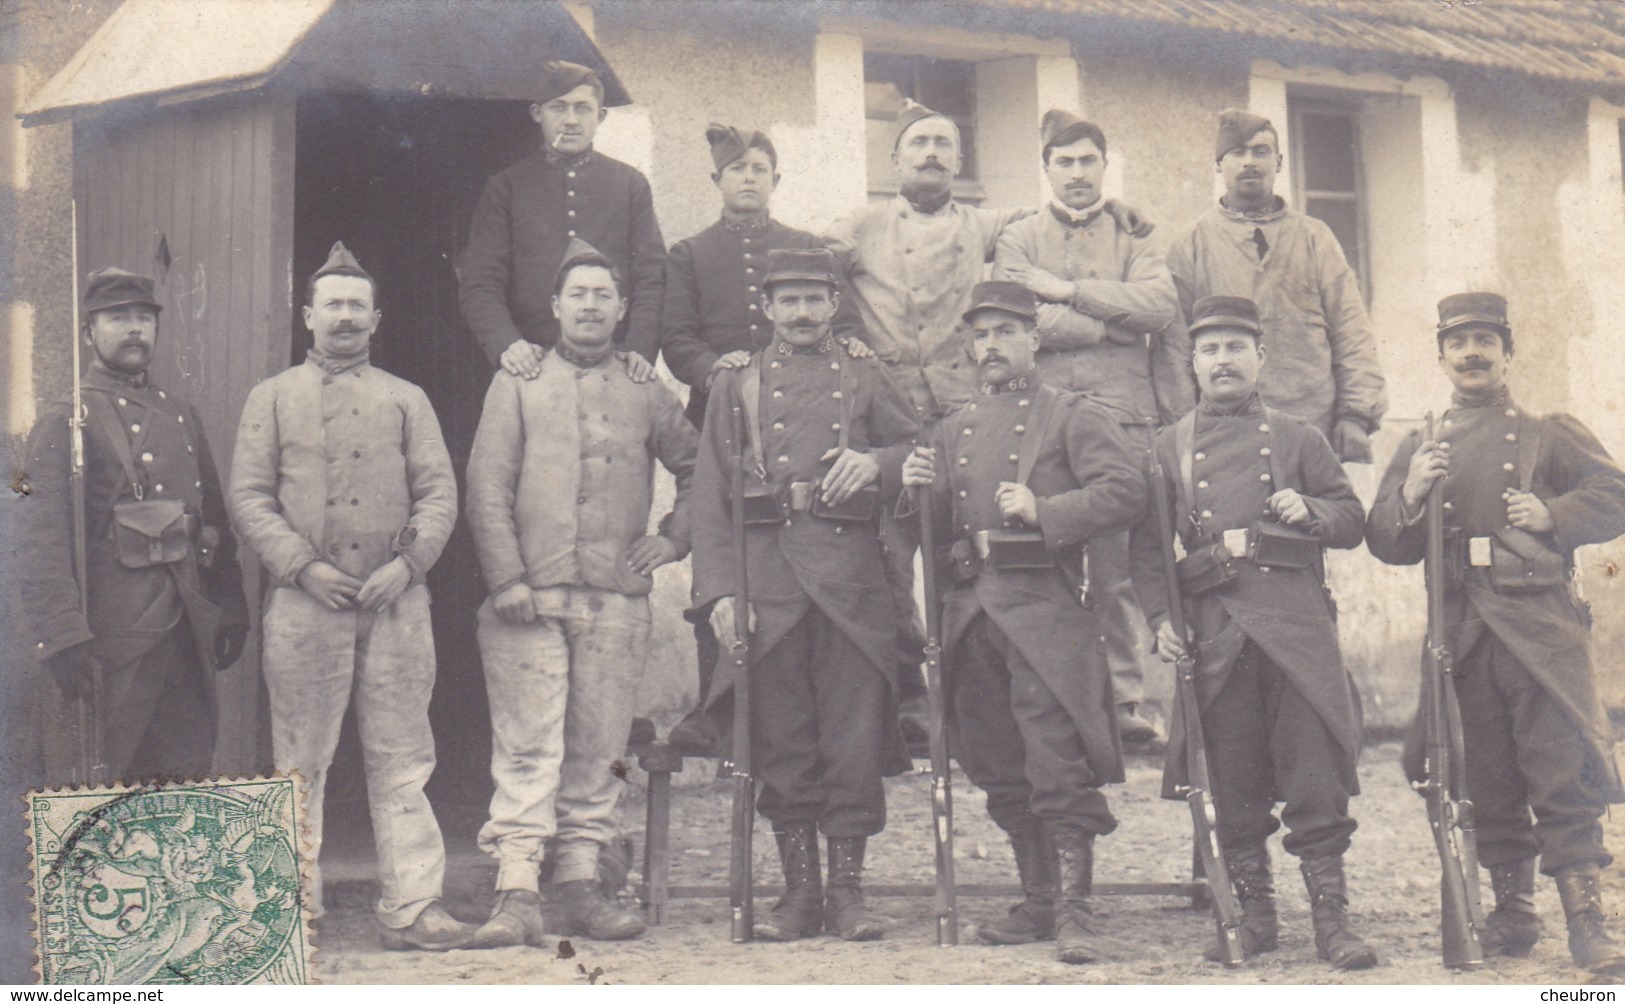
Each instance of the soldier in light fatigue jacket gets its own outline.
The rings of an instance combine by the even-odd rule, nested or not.
[[[1375,966],[1376,954],[1349,928],[1343,857],[1356,826],[1348,801],[1358,790],[1355,768],[1362,738],[1358,697],[1340,656],[1333,603],[1324,586],[1323,548],[1354,548],[1360,543],[1364,511],[1326,438],[1308,422],[1265,405],[1257,391],[1268,345],[1255,304],[1242,296],[1210,296],[1196,302],[1190,327],[1195,371],[1202,397],[1196,408],[1158,435],[1155,447],[1165,478],[1150,490],[1166,493],[1185,552],[1177,571],[1190,638],[1179,638],[1169,618],[1169,590],[1153,508],[1130,536],[1134,584],[1164,658],[1174,661],[1195,647],[1196,689],[1211,771],[1218,835],[1244,915],[1240,937],[1247,955],[1277,948],[1277,919],[1266,839],[1285,822],[1284,849],[1297,858],[1309,893],[1317,954],[1340,970]],[[1182,714],[1176,711],[1165,769],[1163,797],[1181,800],[1186,778]]]
[[[1540,416],[1518,406],[1505,383],[1514,355],[1506,302],[1499,294],[1477,292],[1452,295],[1439,302],[1439,366],[1453,387],[1452,404],[1430,442],[1414,431],[1401,443],[1384,476],[1365,531],[1371,553],[1391,564],[1417,564],[1426,553],[1425,501],[1434,490],[1444,492],[1446,635],[1452,655],[1465,744],[1466,793],[1475,811],[1479,860],[1490,872],[1496,902],[1481,933],[1485,947],[1505,955],[1528,955],[1542,932],[1533,904],[1535,863],[1557,883],[1568,925],[1570,950],[1576,964],[1601,975],[1625,975],[1625,953],[1605,929],[1598,871],[1612,862],[1599,821],[1609,804],[1625,801],[1613,752],[1613,733],[1598,694],[1589,647],[1589,610],[1571,591],[1575,549],[1625,534],[1625,475],[1587,428],[1565,413]],[[1420,715],[1405,757],[1407,773],[1421,778]]]

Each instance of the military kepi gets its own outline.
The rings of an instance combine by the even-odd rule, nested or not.
[[[1274,128],[1268,118],[1246,110],[1231,108],[1223,110],[1219,115],[1218,132],[1216,141],[1215,156],[1216,161],[1222,160],[1227,152],[1243,144],[1261,130]]]
[[[88,273],[83,306],[86,313],[125,305],[146,305],[160,312],[162,308],[155,298],[155,280],[148,276],[132,273],[116,267],[105,267]]]
[[[767,273],[763,282],[764,287],[783,281],[816,281],[836,286],[836,257],[829,248],[800,249],[790,248],[769,250]]]
[[[777,165],[776,150],[768,137],[759,130],[743,131],[734,127],[713,123],[707,127],[706,136],[715,168],[719,172],[730,164],[744,157],[749,148],[763,149],[776,171]]]
[[[1502,295],[1491,292],[1465,292],[1447,296],[1438,302],[1439,322],[1437,328],[1440,337],[1453,328],[1469,324],[1481,324],[1495,327],[1506,333],[1510,333],[1510,326],[1507,319],[1507,301]]]
[[[568,93],[583,84],[594,84],[601,95],[603,91],[602,82],[592,69],[577,63],[559,60],[546,62],[543,66],[537,101],[543,104]]]
[[[1060,109],[1051,109],[1045,112],[1041,122],[1041,152],[1047,152],[1052,146],[1065,146],[1077,141],[1096,129],[1092,124],[1076,114]]]
[[[361,266],[353,254],[341,242],[336,240],[325,263],[312,276],[313,280],[328,275],[342,275],[373,279]]]
[[[970,306],[962,316],[968,324],[973,314],[985,309],[998,309],[1036,322],[1037,308],[1035,295],[1023,284],[1003,280],[981,281],[973,287]]]
[[[1209,295],[1196,301],[1192,309],[1192,320],[1189,326],[1189,335],[1193,337],[1200,331],[1213,328],[1226,328],[1243,330],[1257,337],[1263,336],[1256,305],[1250,298],[1232,295]]]

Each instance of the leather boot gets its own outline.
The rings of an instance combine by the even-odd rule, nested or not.
[[[422,911],[412,924],[404,928],[382,928],[381,943],[385,949],[394,951],[409,950],[443,951],[465,947],[475,932],[475,926],[458,921],[447,912],[437,900]]]
[[[754,934],[759,939],[769,941],[790,941],[819,934],[823,926],[822,908],[823,896],[816,825],[812,823],[795,823],[775,832],[786,884],[786,893],[775,905],[767,916],[754,922]]]
[[[528,890],[498,890],[489,919],[477,929],[467,947],[479,949],[528,945],[535,947],[547,947],[548,943],[545,937],[545,922],[541,911],[539,894]]]
[[[1008,836],[1013,849],[1024,897],[1022,901],[1010,908],[1006,917],[989,921],[979,926],[978,936],[983,942],[999,945],[1026,944],[1055,938],[1055,899],[1057,890],[1053,847],[1041,828],[1034,826],[1027,829],[1009,832]]]
[[[1534,857],[1489,867],[1496,906],[1486,917],[1481,942],[1486,951],[1508,956],[1522,957],[1529,955],[1542,933],[1542,923],[1536,912],[1534,901],[1535,863]]]
[[[1598,975],[1625,975],[1625,953],[1606,931],[1600,891],[1600,869],[1596,863],[1568,867],[1555,876],[1568,927],[1569,949],[1576,965]]]
[[[1055,909],[1056,956],[1059,961],[1070,964],[1089,963],[1099,957],[1095,932],[1093,905],[1091,901],[1094,835],[1075,825],[1053,824],[1046,827],[1055,855],[1055,873],[1057,877],[1057,895]]]
[[[1338,970],[1354,970],[1370,968],[1377,964],[1377,955],[1349,926],[1346,913],[1348,904],[1342,855],[1304,857],[1299,864],[1310,898],[1317,955]]]
[[[1270,862],[1266,843],[1261,842],[1225,849],[1225,861],[1230,874],[1231,882],[1243,911],[1239,934],[1245,957],[1276,950],[1278,946],[1278,921]],[[1224,961],[1217,946],[1212,946],[1203,955],[1209,961]]]
[[[646,930],[644,922],[636,912],[622,907],[606,898],[595,880],[577,880],[556,884],[549,895],[550,912],[556,919],[556,933],[567,936],[583,936],[596,940],[624,940],[636,937]]]
[[[826,930],[848,941],[865,941],[880,939],[884,933],[884,925],[881,919],[867,908],[861,890],[861,880],[866,843],[866,837],[838,838],[828,838],[829,877],[824,906],[824,925]]]

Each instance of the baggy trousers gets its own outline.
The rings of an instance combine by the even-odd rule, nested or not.
[[[405,928],[441,894],[445,860],[441,831],[423,789],[436,764],[428,711],[436,670],[427,588],[414,584],[384,611],[331,610],[298,588],[272,589],[263,614],[264,672],[270,696],[274,755],[278,770],[299,770],[305,779],[312,859],[321,850],[324,791],[346,708],[354,702],[378,858],[380,894],[375,913],[386,928]],[[316,868],[309,902],[320,912],[322,886]]]
[[[1318,714],[1277,665],[1249,639],[1221,689],[1202,714],[1222,846],[1235,847],[1263,841],[1284,822],[1290,831],[1282,843],[1288,853],[1302,857],[1344,854],[1357,824],[1348,814],[1349,793],[1341,762],[1344,754]],[[1273,813],[1277,800],[1285,804],[1278,821]]]
[[[1098,835],[1110,834],[1118,824],[1087,762],[1085,747],[1073,719],[1028,660],[989,616],[978,614],[951,653],[948,678],[953,722],[953,753],[969,779],[986,793],[988,814],[1005,832],[1031,831],[1039,822],[1076,826]]]
[[[816,604],[810,604],[793,628],[768,651],[751,659],[752,766],[762,785],[756,808],[779,829],[789,824],[816,823],[827,837],[867,837],[880,832],[885,826],[885,803],[882,776],[886,733],[887,683],[882,673]]]
[[[555,586],[532,590],[536,607],[567,613],[565,617],[540,617],[524,625],[501,621],[489,599],[478,609],[478,636],[493,724],[492,776],[496,786],[488,819],[478,835],[478,847],[498,860],[497,890],[535,890],[546,841],[557,835],[553,876],[555,883],[596,879],[599,851],[617,835],[613,815],[623,782],[614,772],[622,757],[645,668],[650,621],[649,599],[588,586]]]
[[[1107,661],[1112,677],[1114,698],[1118,704],[1136,704],[1143,700],[1146,667],[1152,665],[1152,639],[1130,575],[1129,535],[1126,530],[1091,539],[1088,544],[1088,567],[1091,580],[1091,592],[1097,605]],[[1119,427],[1139,460],[1150,451],[1155,431],[1150,425],[1126,424]]]
[[[1462,715],[1467,793],[1474,805],[1480,863],[1488,867],[1523,860],[1539,853],[1542,873],[1551,875],[1576,864],[1608,865],[1612,859],[1604,844],[1600,819],[1606,807],[1605,771],[1576,725],[1497,637],[1487,629],[1456,669],[1456,690]]]

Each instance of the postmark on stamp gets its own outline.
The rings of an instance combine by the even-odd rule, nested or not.
[[[32,792],[27,797],[39,978],[45,984],[302,984],[308,982],[311,929],[301,903],[303,803],[297,777],[280,777]]]

